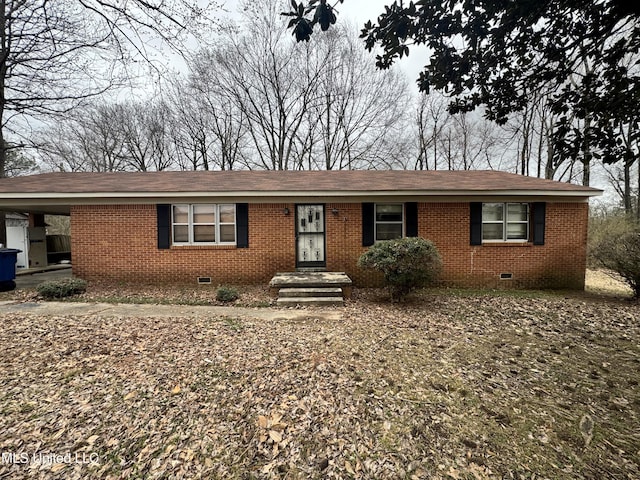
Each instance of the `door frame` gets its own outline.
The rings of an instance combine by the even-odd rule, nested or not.
[[[320,203],[299,203],[294,205],[295,211],[295,224],[294,228],[295,242],[295,264],[296,268],[326,268],[327,263],[326,236],[326,204]],[[316,235],[320,233],[322,234],[323,249],[324,257],[322,261],[301,261],[299,257],[299,237],[307,235]],[[322,207],[322,232],[299,232],[299,207],[307,207],[309,206]]]

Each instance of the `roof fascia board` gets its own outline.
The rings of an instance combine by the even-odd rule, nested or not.
[[[149,205],[165,203],[235,203],[239,201],[256,204],[300,203],[336,203],[387,202],[400,202],[415,201],[425,203],[465,203],[474,201],[491,202],[529,202],[540,201],[564,203],[588,203],[590,197],[586,196],[521,195],[510,196],[493,194],[481,196],[416,196],[412,195],[392,196],[371,195],[364,197],[331,197],[323,196],[311,197],[307,196],[301,197],[256,197],[250,198],[219,196],[210,195],[198,197],[193,196],[155,197],[123,197],[119,198],[109,197],[82,198],[4,199],[0,199],[0,209],[16,211],[38,209],[59,210],[61,206],[65,210],[74,205]]]
[[[316,198],[351,198],[392,197],[412,198],[421,197],[447,197],[465,198],[498,197],[590,197],[602,195],[603,190],[521,190],[454,190],[440,191],[434,190],[416,191],[315,191],[249,191],[227,192],[101,192],[79,193],[55,193],[51,192],[33,193],[6,193],[2,195],[2,200],[38,200],[43,199],[50,200],[63,199],[67,201],[80,200],[109,199],[152,199],[156,200],[160,198],[192,198],[267,199]]]

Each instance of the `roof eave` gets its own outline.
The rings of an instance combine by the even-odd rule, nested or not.
[[[13,200],[63,200],[71,202],[81,200],[151,199],[162,198],[192,198],[215,197],[238,198],[275,198],[334,197],[345,198],[368,197],[492,197],[500,196],[509,197],[593,197],[602,195],[603,191],[598,189],[580,190],[524,190],[520,189],[506,190],[486,189],[488,190],[404,190],[382,191],[373,190],[361,191],[229,191],[161,192],[110,192],[70,193],[66,192],[14,193],[6,193],[2,195],[2,203]]]

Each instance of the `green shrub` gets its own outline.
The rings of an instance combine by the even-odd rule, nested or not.
[[[612,234],[602,239],[598,244],[594,245],[591,253],[600,266],[618,273],[633,290],[635,298],[640,298],[640,234],[637,230],[616,235]]]
[[[227,303],[233,302],[239,298],[239,294],[238,290],[232,287],[222,286],[217,289],[216,294],[216,300],[220,302]]]
[[[604,252],[599,251],[601,243],[607,244],[612,237],[616,238],[638,230],[638,225],[637,221],[618,209],[611,207],[601,206],[592,208],[589,220],[588,245],[588,266],[595,268],[602,266],[602,263],[598,257]]]
[[[87,282],[83,280],[75,278],[67,279],[45,282],[37,286],[36,289],[40,296],[46,299],[50,299],[63,298],[78,294],[85,293],[87,286]]]
[[[400,301],[413,290],[427,285],[436,280],[441,270],[442,265],[441,258],[437,249],[431,241],[416,237],[382,241],[376,243],[358,259],[358,267],[376,270],[384,275],[385,282],[389,289],[393,301]]]

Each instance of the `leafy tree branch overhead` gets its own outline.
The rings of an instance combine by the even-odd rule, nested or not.
[[[380,69],[387,69],[398,59],[409,54],[413,45],[426,45],[429,49],[429,58],[418,79],[419,88],[426,93],[433,89],[445,92],[452,98],[449,108],[450,113],[467,112],[483,106],[486,117],[504,125],[509,115],[523,110],[533,98],[544,97],[557,118],[554,131],[557,158],[583,156],[585,162],[598,155],[610,163],[630,155],[638,156],[637,146],[640,111],[639,51],[640,47],[640,3],[611,0],[450,0],[419,0],[414,2],[394,1],[378,17],[376,22],[367,21],[360,33],[367,50],[380,50],[375,62]],[[320,24],[323,30],[329,27],[338,11],[337,2],[332,6],[324,0],[312,0],[303,4],[292,3],[293,10],[282,14],[293,17],[289,25],[298,41],[309,40],[315,25]],[[628,142],[620,142],[620,129],[632,124],[637,147],[629,151]]]
[[[291,0],[292,11],[288,12],[282,12],[282,15],[293,17],[289,23],[288,28],[292,28],[297,41],[309,41],[315,25],[319,24],[323,32],[328,30],[329,26],[336,23],[336,16],[332,5],[327,5],[326,0],[312,0],[305,6],[304,2],[297,3],[295,0]],[[313,18],[308,17],[313,12]],[[341,4],[344,0],[339,0]]]

